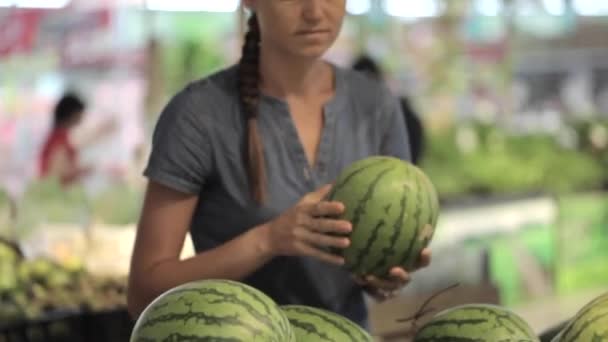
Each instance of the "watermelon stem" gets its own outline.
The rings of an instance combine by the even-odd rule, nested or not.
[[[424,302],[415,314],[409,317],[405,318],[397,319],[398,323],[408,322],[414,320],[412,329],[415,329],[417,320],[433,311],[437,310],[433,308],[426,308],[427,305],[434,299],[440,295],[449,291],[461,285],[458,283],[456,283],[444,289],[443,289],[432,295]]]

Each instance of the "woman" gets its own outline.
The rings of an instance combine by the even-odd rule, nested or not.
[[[342,258],[324,252],[329,246],[345,248],[349,240],[323,233],[350,232],[350,222],[320,218],[341,214],[344,204],[322,201],[332,182],[343,168],[357,160],[377,153],[409,158],[406,129],[397,101],[377,83],[326,63],[320,59],[337,37],[345,12],[345,0],[247,0],[244,4],[253,11],[240,62],[234,66],[191,84],[173,98],[162,113],[154,134],[151,156],[145,174],[149,180],[135,243],[130,272],[128,302],[130,313],[135,317],[159,294],[182,283],[199,279],[220,278],[243,281],[263,291],[280,304],[303,304],[325,308],[343,315],[364,326],[368,320],[362,290],[384,297],[404,285],[410,276],[398,267],[384,280],[368,277],[357,281],[341,267]],[[178,260],[188,230],[191,234],[197,255],[185,260]],[[424,251],[420,266],[428,265],[430,254]]]
[[[78,152],[77,148],[70,138],[70,133],[81,121],[85,108],[85,104],[78,96],[68,93],[59,100],[54,109],[54,117],[52,129],[45,142],[40,156],[39,173],[41,178],[45,178],[51,176],[57,177],[61,184],[66,185],[71,184],[90,172],[90,168],[78,166]]]
[[[411,162],[416,165],[419,164],[424,152],[424,144],[425,140],[424,129],[422,122],[415,111],[414,111],[410,102],[404,95],[400,99],[400,103],[407,129],[411,154]],[[356,59],[352,66],[354,70],[362,72],[371,77],[376,78],[379,82],[384,82],[384,77],[383,72],[375,61],[370,56],[362,55]]]
[[[98,126],[86,132],[82,132],[78,135],[74,135],[74,130],[82,121],[86,108],[84,101],[78,96],[72,93],[65,93],[57,103],[54,109],[53,126],[43,146],[39,159],[39,174],[41,178],[56,177],[65,187],[77,182],[95,170],[89,166],[84,166],[79,163],[79,151],[95,143],[100,139],[113,132],[117,126],[115,120],[111,118],[102,123]],[[112,167],[102,171],[113,172]]]

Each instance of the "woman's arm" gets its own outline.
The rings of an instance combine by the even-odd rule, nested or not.
[[[179,256],[198,200],[197,196],[180,193],[157,183],[151,182],[147,189],[131,262],[128,290],[128,308],[131,315],[136,318],[152,300],[167,290],[184,283],[201,279],[217,278],[239,280],[254,272],[272,258],[270,250],[264,243],[268,240],[263,236],[267,231],[261,227],[253,229],[218,247],[204,252],[185,260],[180,260]]]
[[[349,240],[335,235],[351,232],[351,225],[348,221],[326,219],[343,213],[344,207],[342,203],[322,201],[332,187],[324,186],[306,195],[295,205],[274,219],[251,229],[237,237],[215,248],[201,253],[187,260],[178,260],[197,200],[197,196],[184,194],[153,182],[148,187],[142,215],[136,238],[129,281],[128,302],[129,311],[135,318],[156,297],[165,291],[181,284],[200,279],[225,279],[240,280],[253,272],[278,255],[293,256],[300,255],[318,258],[323,261],[340,265],[344,262],[343,258],[326,252],[322,249],[327,247],[344,248],[348,246]]]
[[[50,156],[49,167],[49,175],[53,176],[60,180],[62,184],[69,184],[76,181],[90,172],[91,168],[82,167],[71,163],[68,157],[68,154],[65,147],[60,147]]]
[[[97,143],[102,139],[107,137],[118,129],[118,124],[117,119],[113,118],[109,118],[97,126],[90,128],[77,129],[70,134],[71,141],[73,145],[76,149],[83,149],[91,146]]]

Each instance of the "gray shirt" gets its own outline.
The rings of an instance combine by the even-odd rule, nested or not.
[[[399,103],[386,88],[358,73],[334,66],[336,94],[324,107],[324,124],[315,167],[310,167],[285,101],[264,94],[261,99],[258,126],[264,147],[268,182],[268,198],[266,206],[258,207],[250,198],[243,159],[246,123],[239,103],[236,66],[233,66],[190,84],[172,98],[163,111],[154,132],[152,150],[148,165],[144,173],[149,179],[185,193],[199,195],[199,201],[192,219],[190,231],[196,252],[216,247],[257,225],[272,219],[298,202],[301,197],[323,185],[334,181],[340,171],[354,161],[372,155],[390,155],[409,160],[410,156],[407,132]],[[367,318],[361,289],[342,268],[305,257],[278,257],[242,281],[263,291],[280,304],[302,304],[324,308],[338,313],[364,325]]]

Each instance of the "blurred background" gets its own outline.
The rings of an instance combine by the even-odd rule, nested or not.
[[[405,340],[408,327],[391,319],[415,314],[422,299],[454,283],[461,284],[437,306],[480,301],[502,304],[521,314],[539,334],[558,325],[608,286],[608,2],[593,0],[347,0],[348,15],[338,40],[326,58],[347,68],[364,54],[382,67],[386,81],[422,126],[409,125],[421,136],[416,161],[431,178],[441,196],[442,212],[433,245],[433,266],[419,273],[398,299],[381,305],[370,302],[373,333],[383,340]],[[238,0],[209,1],[165,0],[0,0],[0,235],[0,324],[8,334],[20,340],[111,341],[126,340],[130,323],[124,311],[125,279],[145,182],[141,174],[148,157],[151,134],[160,111],[170,97],[188,83],[238,61],[245,17]],[[39,175],[39,157],[53,129],[53,110],[58,100],[68,91],[78,94],[86,105],[82,119],[70,132],[78,148],[78,163],[86,166],[87,172],[69,187]],[[192,255],[192,246],[186,241],[183,256]]]

